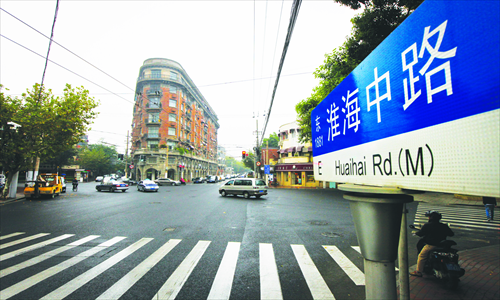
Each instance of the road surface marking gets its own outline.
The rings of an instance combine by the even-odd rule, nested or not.
[[[42,296],[41,300],[57,299],[62,299],[66,297],[93,279],[101,274],[145,245],[150,242],[154,238],[143,238],[129,246],[91,269],[73,279],[67,283],[43,297]]]
[[[309,288],[314,299],[336,299],[332,293],[312,260],[303,245],[291,245],[291,247],[298,263],[300,268]]]
[[[118,299],[140,279],[151,269],[165,256],[182,240],[179,239],[171,239],[151,255],[123,277],[107,290],[96,299],[106,300],[107,299]]]
[[[42,233],[38,234],[31,236],[18,240],[13,241],[8,243],[2,244],[0,245],[0,249],[8,248],[8,247],[22,243],[35,239],[45,236],[50,235],[50,233]]]
[[[98,235],[92,235],[74,242],[68,245],[61,247],[40,255],[24,262],[18,264],[2,270],[0,270],[0,278],[28,267],[32,266],[52,257],[57,255],[63,252],[85,243],[89,241],[99,237]]]
[[[224,253],[222,260],[216,275],[209,294],[207,299],[219,300],[225,299],[229,299],[230,295],[235,272],[237,262],[241,243],[239,242],[229,242]]]
[[[160,299],[164,300],[169,299],[175,299],[175,298],[179,292],[189,276],[206,250],[210,243],[210,241],[199,241],[193,249],[168,279],[153,298],[153,300]]]
[[[22,254],[31,251],[45,246],[62,240],[71,237],[75,235],[73,234],[66,234],[49,240],[32,245],[24,248],[20,249],[1,255],[0,256],[0,261],[2,261]]]
[[[323,246],[324,248],[330,255],[335,261],[344,271],[351,279],[357,286],[365,286],[365,276],[346,256],[335,246]]]
[[[127,237],[116,237],[99,245],[67,260],[57,265],[43,271],[30,277],[7,288],[1,291],[0,292],[0,299],[7,299],[37,284],[44,280],[49,278],[62,271],[76,264],[97,253],[101,251],[126,238]]]
[[[281,287],[277,268],[272,244],[268,243],[259,243],[260,270],[261,299],[283,299]]]
[[[10,234],[4,236],[0,236],[0,240],[6,239],[12,237],[19,235],[25,234],[25,232],[18,232]]]

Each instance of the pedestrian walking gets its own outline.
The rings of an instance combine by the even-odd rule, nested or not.
[[[485,206],[485,208],[487,220],[489,222],[493,220],[494,220],[494,208],[497,204],[496,198],[492,197],[483,197],[483,203]]]

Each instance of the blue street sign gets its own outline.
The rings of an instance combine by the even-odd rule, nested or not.
[[[270,165],[265,165],[264,168],[264,173],[267,174],[271,174],[270,171]]]
[[[449,176],[443,169],[437,170],[433,166],[449,168],[457,164],[471,164],[467,168],[478,168],[475,161],[469,161],[470,156],[484,155],[471,148],[485,141],[492,150],[488,153],[494,160],[484,167],[498,174],[498,168],[491,170],[491,164],[498,161],[498,142],[491,134],[498,135],[500,100],[500,1],[445,1],[427,0],[411,15],[315,108],[311,115],[311,124],[315,175],[320,180],[346,182],[400,185],[415,188],[404,175]],[[471,143],[463,154],[445,153],[458,140],[462,143]],[[491,194],[500,194],[497,183]],[[475,174],[464,172],[459,176],[469,177]],[[434,188],[434,190],[451,191],[456,189]],[[478,176],[485,176],[485,172],[475,170]],[[384,158],[380,151],[387,152]]]

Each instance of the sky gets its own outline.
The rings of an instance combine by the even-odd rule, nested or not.
[[[226,148],[227,156],[240,157],[242,151],[255,147],[257,127],[260,135],[264,129],[265,115],[269,108],[291,14],[292,0],[256,1],[249,0],[235,1],[82,1],[60,0],[52,39],[65,48],[53,43],[48,58],[59,65],[48,62],[44,83],[56,95],[61,96],[66,84],[85,87],[100,104],[97,110],[99,114],[88,134],[90,143],[102,143],[115,146],[119,153],[125,153],[127,134],[131,129],[135,83],[144,60],[151,58],[166,58],[179,62],[219,117],[218,144]],[[328,0],[315,1],[303,0],[284,63],[269,120],[263,136],[279,131],[280,126],[296,120],[295,105],[310,95],[319,82],[312,73],[324,62],[324,56],[342,44],[351,31],[350,19],[361,11],[355,11]],[[41,82],[49,40],[38,32],[50,38],[57,1],[0,0],[0,81],[7,95],[19,96],[36,83]]]

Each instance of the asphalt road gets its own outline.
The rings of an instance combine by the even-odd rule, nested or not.
[[[75,194],[71,192],[54,199],[28,200],[0,207],[0,238],[20,231],[25,234],[5,238],[0,243],[0,299],[38,299],[45,296],[54,299],[95,299],[100,296],[105,299],[170,299],[219,299],[226,295],[233,299],[327,299],[332,296],[338,299],[364,299],[363,257],[352,247],[358,245],[348,202],[336,190],[305,190],[271,189],[268,196],[260,199],[236,197],[221,197],[218,193],[219,184],[202,184],[182,186],[161,186],[158,193],[139,193],[134,185],[125,193],[96,192],[94,183],[83,183]],[[9,244],[40,233],[49,234],[20,244]],[[409,220],[413,220],[417,204],[408,205],[410,211]],[[89,236],[94,238],[76,246],[71,244]],[[48,244],[51,240],[66,234],[73,235]],[[30,266],[21,265],[34,260],[40,261]],[[410,266],[416,257],[410,250]],[[36,247],[42,241],[47,244]],[[52,256],[50,251],[59,251]]]

